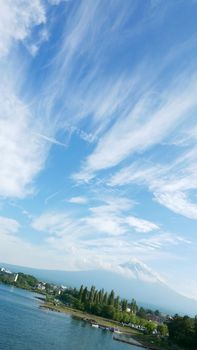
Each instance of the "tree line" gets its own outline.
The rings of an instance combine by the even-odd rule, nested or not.
[[[154,313],[152,310],[146,310],[143,308],[138,306],[134,297],[129,303],[127,299],[122,299],[118,296],[116,296],[113,290],[109,293],[103,289],[97,290],[94,285],[89,289],[82,285],[79,290],[70,288],[61,293],[59,298],[64,304],[68,305],[85,312],[106,318],[116,321],[125,323],[138,325],[142,327],[149,333],[150,333],[157,328],[157,323],[148,321],[147,315],[151,313],[159,317],[160,313],[157,309]],[[168,330],[166,325],[158,325],[159,331],[163,336],[167,334]]]
[[[150,316],[162,318],[159,310],[154,310],[146,309],[137,305],[136,300],[132,298],[130,302],[115,295],[113,290],[109,293],[102,289],[98,290],[93,286],[89,289],[82,285],[79,289],[73,288],[69,288],[63,291],[58,295],[57,290],[53,288],[51,284],[45,283],[45,294],[53,292],[53,298],[59,298],[62,303],[80,310],[110,319],[119,322],[130,324],[139,325],[141,329],[145,329],[147,333],[151,334],[153,330],[157,329],[158,333],[162,336],[169,335],[168,339],[170,344],[176,344],[184,349],[193,350],[197,350],[197,315],[194,319],[188,316],[181,316],[177,314],[173,317],[166,319],[164,323],[159,324],[149,321]],[[39,281],[33,276],[22,273],[18,273],[18,278],[16,282],[14,282],[13,275],[2,273],[0,273],[0,283],[10,284],[20,288],[31,290],[36,290]]]
[[[0,282],[5,283],[3,284],[13,285],[19,288],[30,290],[35,289],[39,281],[33,276],[19,272],[17,275],[18,275],[16,282],[15,279],[15,274],[11,273],[12,274],[4,273],[0,273]]]
[[[132,324],[141,326],[141,329],[144,329],[146,333],[151,334],[156,329],[159,335],[164,337],[168,336],[168,340],[169,344],[176,344],[184,349],[193,350],[197,350],[197,315],[194,319],[188,316],[180,316],[177,314],[173,317],[166,318],[163,323],[150,322],[148,319],[150,315],[160,317],[162,316],[159,310],[154,310],[146,309],[137,305],[136,300],[132,298],[130,303],[127,299],[122,299],[118,296],[116,296],[113,290],[109,293],[108,293],[102,289],[98,290],[93,286],[89,289],[82,285],[79,289],[73,288],[75,289],[70,288],[61,293],[59,297],[62,302],[77,309],[116,321],[128,324]]]
[[[197,350],[197,315],[194,319],[188,316],[179,316],[177,313],[173,318],[168,321],[167,326],[168,324],[169,336],[169,341],[178,345],[184,348],[184,349],[188,349]]]

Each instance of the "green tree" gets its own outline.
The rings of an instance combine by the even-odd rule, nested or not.
[[[99,304],[99,293],[96,289],[94,296],[94,302],[95,304]]]
[[[86,286],[83,291],[82,298],[82,302],[85,303],[86,303],[86,302],[88,299],[88,290]]]
[[[157,324],[151,321],[148,321],[145,326],[146,326],[146,327],[148,334],[152,334],[155,329],[157,329]]]
[[[80,303],[82,300],[83,292],[84,288],[82,284],[79,291],[79,297]]]
[[[127,312],[123,312],[123,322],[125,323],[129,323],[130,321],[130,317],[128,313]]]
[[[106,305],[108,300],[108,294],[106,291],[103,298],[103,304]]]
[[[159,317],[161,315],[159,310],[155,310],[154,314]]]
[[[89,294],[89,302],[92,303],[94,302],[95,295],[96,291],[95,286],[92,286]]]
[[[131,312],[134,314],[136,314],[136,313],[138,309],[138,307],[135,299],[133,298],[130,305]]]
[[[123,312],[127,310],[128,305],[128,301],[125,299],[124,298],[121,302],[122,312],[123,310]]]
[[[130,314],[130,323],[136,324],[136,319],[137,319],[136,315],[132,314]]]
[[[102,315],[107,318],[112,319],[113,319],[114,311],[114,309],[112,305],[104,305],[102,311]]]
[[[114,301],[114,306],[116,310],[119,310],[120,308],[120,298],[121,297],[117,296]]]
[[[108,300],[108,305],[114,306],[114,304],[115,294],[113,290],[112,290],[109,295]]]
[[[166,324],[159,324],[157,327],[157,332],[158,330],[159,334],[163,336],[167,336],[168,332],[168,328]]]
[[[173,319],[168,322],[169,336],[170,340],[172,340],[172,342],[176,343],[181,346],[185,346],[187,348],[191,348],[193,343],[195,331],[194,332],[195,327],[195,323],[194,320],[187,316],[182,317],[176,314]]]
[[[137,317],[138,316],[142,318],[147,319],[147,315],[146,310],[142,307],[140,307],[137,313]]]

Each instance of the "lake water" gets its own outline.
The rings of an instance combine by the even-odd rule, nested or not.
[[[11,287],[0,284],[0,350],[87,350],[142,350],[141,348],[114,341],[111,333],[91,327],[88,323],[74,319],[68,315],[58,313],[39,309],[39,301],[35,298],[35,294]]]

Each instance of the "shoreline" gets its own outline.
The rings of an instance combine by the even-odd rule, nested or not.
[[[79,320],[81,320],[90,324],[91,325],[98,325],[98,328],[105,329],[114,332],[113,340],[118,341],[139,347],[148,349],[148,347],[134,338],[137,334],[137,331],[134,330],[129,327],[120,325],[120,324],[108,319],[105,319],[101,317],[86,313],[85,312],[68,307],[64,306],[54,305],[49,302],[44,303],[39,306],[42,309],[48,310],[54,312],[63,313],[71,316]],[[118,330],[117,332],[111,329],[115,329]]]
[[[97,323],[102,326],[119,328],[118,329],[122,332],[123,332],[128,335],[128,334],[132,334],[134,335],[138,333],[137,331],[133,330],[129,327],[120,325],[118,322],[95,315],[84,312],[80,310],[74,309],[70,307],[66,306],[54,305],[53,303],[49,302],[45,302],[39,306],[40,308],[56,312],[65,313],[63,314],[68,314],[84,321],[91,323]]]
[[[112,327],[117,329],[118,328],[121,334],[129,337],[129,340],[117,339],[114,338],[114,340],[133,345],[152,350],[179,350],[177,349],[184,350],[174,346],[166,344],[168,343],[159,344],[152,339],[148,337],[144,337],[144,335],[138,331],[126,326],[122,326],[119,322],[104,318],[75,309],[67,306],[61,305],[56,305],[52,302],[46,302],[45,298],[45,294],[31,289],[22,288],[18,286],[11,284],[7,284],[0,281],[0,284],[10,287],[14,287],[18,289],[24,290],[27,292],[38,294],[33,296],[39,303],[38,308],[69,315],[75,318],[89,323],[90,324],[99,324],[101,329],[108,329]],[[118,331],[114,334],[119,333]],[[136,342],[140,343],[137,345]]]
[[[122,326],[119,322],[104,318],[75,309],[68,307],[69,306],[55,305],[50,302],[45,302],[38,306],[42,309],[49,310],[49,311],[61,313],[69,315],[79,320],[81,320],[102,329],[106,329],[110,330],[110,328],[118,329],[119,330],[114,332],[113,340],[122,342],[131,345],[139,347],[150,350],[177,350],[180,349],[171,345],[170,346],[166,343],[160,344],[155,342],[155,338],[152,338],[148,336],[144,336],[143,334],[138,331],[126,326]]]

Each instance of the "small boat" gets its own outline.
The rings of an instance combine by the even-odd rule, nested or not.
[[[100,326],[97,324],[92,324],[92,327],[97,328]]]
[[[109,329],[111,332],[115,332],[119,331],[119,329],[114,327],[110,327]]]
[[[109,330],[109,328],[105,326],[99,325],[99,328],[103,330]]]

